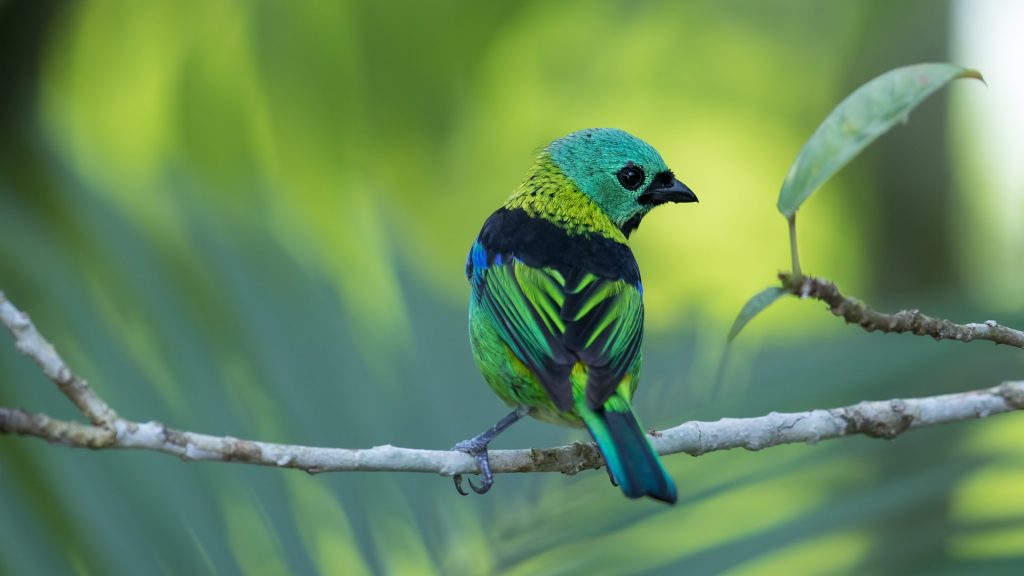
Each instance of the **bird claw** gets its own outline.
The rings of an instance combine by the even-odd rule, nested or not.
[[[478,494],[484,494],[488,492],[493,485],[493,479],[489,480],[485,478],[484,482],[479,486],[475,485],[472,480],[468,480],[470,486],[472,490]]]
[[[468,496],[469,493],[463,490],[462,485],[462,481],[463,479],[462,474],[455,474],[453,477],[455,487],[458,493],[464,496]]]
[[[479,487],[472,480],[468,480],[470,488],[477,494],[484,494],[488,492],[493,485],[493,474],[490,467],[488,452],[486,443],[482,444],[475,442],[474,439],[458,443],[453,449],[470,455],[475,458],[483,480]],[[469,494],[462,488],[463,474],[455,474],[453,477],[454,484],[458,493],[464,496]]]

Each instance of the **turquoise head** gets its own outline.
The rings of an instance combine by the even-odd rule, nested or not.
[[[546,149],[557,167],[569,178],[593,201],[627,237],[638,225],[642,218],[655,206],[668,202],[697,202],[697,196],[677,179],[656,150],[645,142],[619,129],[599,128],[581,130],[570,134],[551,143]]]

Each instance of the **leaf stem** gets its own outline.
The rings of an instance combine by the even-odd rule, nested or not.
[[[795,279],[799,280],[802,276],[802,274],[799,260],[796,230],[796,214],[795,212],[786,218],[789,224],[789,235],[791,248],[792,274]]]

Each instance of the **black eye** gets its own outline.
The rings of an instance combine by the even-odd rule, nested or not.
[[[621,185],[628,190],[637,190],[642,184],[645,178],[643,170],[639,167],[630,162],[625,167],[618,171],[617,177]]]

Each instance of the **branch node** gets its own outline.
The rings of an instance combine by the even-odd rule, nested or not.
[[[224,454],[228,461],[257,462],[263,459],[262,449],[254,442],[226,436],[225,441],[227,447]]]
[[[15,309],[13,313],[10,316],[9,326],[12,330],[19,331],[23,331],[29,329],[32,325],[31,320],[28,314],[22,311]],[[0,301],[6,301],[2,293],[0,293]]]
[[[1015,382],[1005,382],[996,388],[996,393],[1009,403],[1015,409],[1024,409],[1024,381],[1019,381]]]
[[[881,407],[874,403],[863,402],[854,406],[842,410],[838,416],[846,422],[847,428],[843,434],[861,433],[870,437],[877,438],[892,439],[906,431],[915,424],[915,417],[907,412],[906,401],[897,399],[888,402],[886,406]]]

